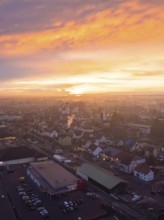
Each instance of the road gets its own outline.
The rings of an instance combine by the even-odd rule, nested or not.
[[[92,189],[96,190],[96,191],[104,201],[108,202],[112,207],[121,213],[125,215],[134,219],[141,220],[150,220],[150,217],[143,216],[142,214],[123,203],[119,202],[113,198],[111,196],[100,189],[94,186],[89,183],[89,185]],[[52,159],[53,159],[53,151],[50,150],[52,149],[45,150],[45,148],[42,148],[40,144],[38,147],[35,143],[35,145],[30,142],[28,142],[28,145],[39,152],[40,152]],[[17,137],[23,142],[27,145],[27,141],[21,138],[21,134],[20,133],[19,137],[17,133]],[[75,173],[75,171],[70,169],[72,168],[70,167],[64,167],[73,173],[74,175]],[[33,135],[30,131],[29,133],[31,135]],[[35,136],[36,139],[36,135],[33,136]]]
[[[0,220],[8,219],[13,220],[18,220],[15,214],[14,213],[13,205],[9,199],[8,191],[7,193],[6,190],[5,184],[1,175],[1,172],[0,174],[0,194],[1,196],[4,195],[4,198],[0,198],[1,202],[0,203]]]

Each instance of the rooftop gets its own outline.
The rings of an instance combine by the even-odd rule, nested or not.
[[[146,165],[139,165],[141,166],[137,166],[135,170],[138,172],[142,173],[146,175],[150,172],[150,167]]]
[[[57,163],[54,162],[54,161],[48,160],[50,161],[39,162],[35,162],[31,163],[31,167],[40,174],[41,178],[42,176],[44,180],[46,180],[53,189],[56,189],[65,187],[69,185],[75,184],[77,182],[78,178],[76,177],[71,173],[67,171],[67,170]]]
[[[3,139],[13,138],[15,136],[11,134],[6,127],[0,127],[0,140]]]
[[[94,164],[90,163],[83,163],[80,168],[79,166],[78,172],[79,171],[86,175],[97,182],[102,185],[108,189],[112,189],[113,188],[120,183],[123,182],[125,183],[126,182],[122,179],[116,176],[111,172],[106,169],[103,168]]]
[[[6,161],[20,159],[32,157],[36,158],[43,157],[44,155],[34,150],[27,147],[23,147],[23,146],[21,147],[12,147],[0,150],[0,161]]]

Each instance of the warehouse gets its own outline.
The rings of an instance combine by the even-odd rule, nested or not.
[[[9,132],[7,127],[3,125],[0,125],[0,141],[13,140],[15,140],[16,139],[14,135]]]
[[[49,158],[43,154],[38,152],[33,149],[27,147],[23,147],[23,146],[21,147],[13,147],[5,148],[0,150],[0,166],[6,166],[18,164],[23,164],[33,162],[35,161],[46,160]]]
[[[47,193],[50,197],[73,191],[77,189],[77,186],[78,178],[76,177],[61,166],[53,161],[49,160],[49,161],[38,162],[34,162],[30,164],[30,166],[27,170],[28,175],[39,188],[42,191]]]
[[[115,191],[115,192],[122,191],[126,188],[127,183],[122,179],[116,176],[111,172],[101,167],[91,163],[83,163],[77,170],[77,175],[84,179],[84,180],[89,182],[99,187],[103,190],[109,193]]]

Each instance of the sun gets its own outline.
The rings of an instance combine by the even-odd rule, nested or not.
[[[70,93],[69,94],[75,95],[79,95],[77,96],[88,93],[89,91],[89,85],[82,85],[78,86],[72,87],[66,90]]]

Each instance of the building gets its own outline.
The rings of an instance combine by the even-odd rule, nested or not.
[[[136,167],[140,164],[144,164],[146,161],[146,159],[135,155],[131,153],[124,151],[123,151],[117,156],[118,160],[118,166],[120,170],[126,173],[132,173]]]
[[[0,126],[0,141],[11,140],[15,140],[16,139],[15,135],[11,134],[8,130],[6,126]]]
[[[145,155],[147,158],[152,157],[153,157],[157,158],[158,154],[158,151],[156,147],[147,147],[143,150],[145,151]]]
[[[149,166],[145,165],[141,165],[137,167],[136,167],[134,171],[134,176],[135,176],[142,180],[147,182],[150,181],[154,180],[154,172],[151,170]]]
[[[72,143],[72,137],[71,137],[67,135],[60,135],[59,140],[59,144],[62,146],[70,146]]]
[[[30,167],[28,167],[27,172],[28,175],[41,191],[46,192],[50,197],[51,198],[53,196],[58,195],[76,190],[77,190],[77,188],[78,178],[64,168],[60,165],[51,160],[47,160],[49,161],[38,162],[34,162],[30,164]]]
[[[7,148],[0,150],[0,166],[5,166],[9,165],[20,164],[29,163],[35,161],[41,161],[46,160],[49,158],[43,154],[40,153],[32,149],[25,147],[9,147],[11,148]]]
[[[102,148],[94,144],[91,144],[89,148],[88,147],[88,151],[91,155],[95,156],[95,157],[99,155],[101,151],[102,152],[103,151]]]
[[[133,159],[128,157],[128,158],[123,159],[119,164],[119,169],[124,172],[127,173],[132,173],[137,166],[137,162],[133,160]]]
[[[23,119],[22,116],[8,115],[1,114],[0,117],[0,121],[19,121]]]
[[[111,172],[103,168],[92,163],[83,163],[77,170],[77,175],[79,176],[86,181],[90,182],[95,185],[99,187],[103,190],[107,192],[117,191],[124,190],[126,186],[126,182],[122,179],[116,176]]]
[[[54,160],[60,163],[66,163],[64,164],[70,163],[73,161],[61,155],[57,154],[56,154],[54,155],[53,156]]]
[[[142,134],[149,135],[151,132],[151,127],[152,126],[148,125],[141,124],[129,123],[124,124],[129,128],[135,128],[139,129],[139,130]]]
[[[107,147],[107,149],[106,147],[102,153],[102,157],[106,159],[106,160],[117,161],[118,160],[117,155],[119,155],[121,151],[122,150],[112,147]]]

